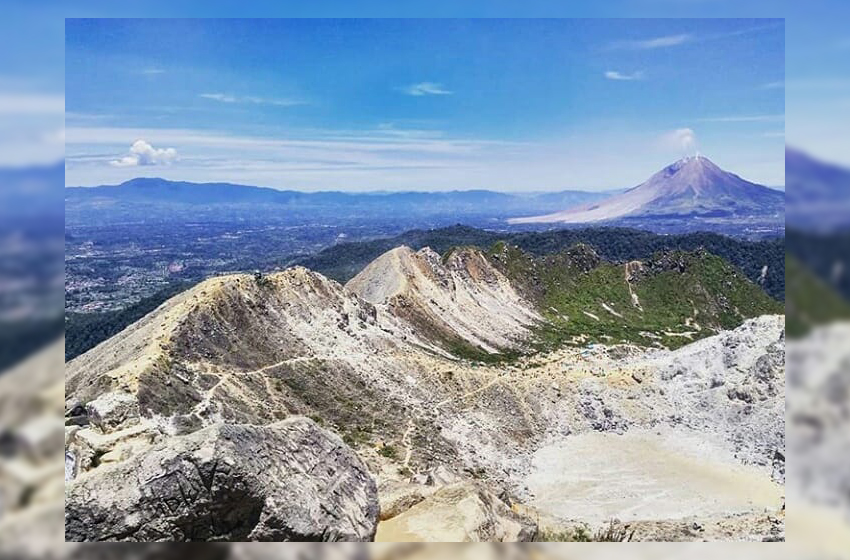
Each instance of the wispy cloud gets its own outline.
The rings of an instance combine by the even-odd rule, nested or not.
[[[612,44],[611,48],[616,49],[639,50],[651,50],[676,46],[684,44],[694,40],[694,36],[691,34],[684,33],[680,34],[661,36],[642,40],[620,41]]]
[[[52,94],[29,93],[23,94],[7,94],[0,91],[0,114],[29,115],[60,115],[64,114],[65,108],[65,100],[64,95]]]
[[[270,105],[284,107],[288,107],[306,104],[305,100],[285,98],[266,98],[255,96],[239,96],[223,93],[203,93],[198,96],[203,98],[224,103],[239,104],[237,103],[263,105]]]
[[[421,82],[401,88],[401,91],[408,95],[415,96],[440,95],[451,95],[453,92],[445,88],[442,84],[433,82]]]
[[[767,90],[776,89],[782,89],[786,86],[784,81],[774,81],[770,82],[761,85],[759,89],[769,89]]]
[[[142,166],[165,165],[173,163],[177,158],[177,151],[173,148],[157,149],[144,140],[139,139],[134,142],[130,148],[128,155],[118,159],[110,161],[110,165],[117,167],[133,167]]]
[[[776,20],[765,24],[720,32],[711,34],[700,34],[684,33],[661,36],[638,40],[627,40],[614,42],[609,45],[609,49],[616,50],[652,50],[673,47],[689,43],[722,40],[777,29],[784,26],[784,21]]]
[[[554,140],[524,142],[456,136],[447,131],[398,128],[377,124],[367,129],[288,129],[285,136],[259,136],[227,130],[179,128],[130,128],[70,126],[65,133],[66,185],[116,184],[136,176],[163,176],[174,180],[228,182],[304,190],[448,190],[482,188],[523,191],[572,188],[603,189],[630,184],[668,163],[672,153],[691,154],[697,138],[692,129],[670,131],[659,146],[660,130],[611,129],[607,127],[597,136],[584,129]],[[175,146],[179,152],[179,165],[138,166],[109,165],[133,140],[142,138],[154,146]],[[732,166],[738,172],[765,184],[781,184],[785,166],[780,156],[774,169],[752,174],[747,167]],[[711,154],[722,160],[724,143]],[[726,152],[736,153],[731,145]],[[599,173],[600,168],[612,173]]]
[[[699,38],[703,40],[720,40],[735,37],[744,36],[757,33],[779,29],[784,27],[784,20],[779,19],[767,23],[738,29],[711,34],[700,37]]]
[[[139,72],[144,75],[150,75],[148,76],[163,74],[165,73],[165,70],[161,68],[155,67],[151,67],[140,70],[142,71]]]
[[[761,122],[774,122],[783,121],[786,117],[782,114],[777,114],[773,115],[738,115],[726,116],[710,117],[695,119],[699,122],[730,123]]]
[[[604,73],[605,78],[610,80],[619,81],[631,81],[642,80],[645,78],[645,74],[641,71],[637,71],[630,73],[623,73],[618,71],[610,70]]]
[[[767,138],[785,138],[786,134],[785,131],[768,131],[763,133],[762,132],[762,137]]]

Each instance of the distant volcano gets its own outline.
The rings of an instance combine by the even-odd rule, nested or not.
[[[623,218],[665,218],[759,216],[781,213],[784,208],[784,193],[770,188],[747,181],[732,173],[725,171],[703,156],[695,156],[682,159],[666,167],[641,184],[623,193],[598,202],[568,209],[557,213],[541,216],[511,219],[510,223],[544,223],[548,222],[581,223],[611,221]]]

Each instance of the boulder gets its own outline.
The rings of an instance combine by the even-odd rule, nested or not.
[[[409,509],[422,501],[437,490],[432,486],[426,486],[421,484],[409,483],[393,480],[381,481],[378,487],[378,492],[380,507],[380,518],[382,521],[393,518]]]
[[[375,534],[379,513],[377,489],[364,464],[338,437],[322,429],[309,419],[297,417],[266,426],[227,424],[210,426],[194,433],[164,439],[144,453],[90,470],[67,484],[65,492],[65,536],[67,541],[369,541]]]
[[[476,483],[464,482],[443,487],[427,498],[399,515],[380,523],[376,537],[377,542],[527,542],[533,540],[537,532],[537,524],[531,519],[514,512],[494,495]]]
[[[131,426],[139,422],[139,405],[136,397],[127,393],[111,392],[100,396],[86,405],[86,414],[90,423],[104,433],[107,433]]]
[[[440,465],[428,471],[426,483],[430,486],[444,486],[460,482],[464,479],[457,474],[443,465]]]

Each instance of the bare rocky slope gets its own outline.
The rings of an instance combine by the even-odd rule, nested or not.
[[[542,319],[530,302],[519,295],[506,276],[493,266],[483,253],[474,249],[455,249],[444,259],[428,247],[416,252],[403,245],[382,255],[346,284],[346,288],[370,303],[385,305],[392,315],[403,318],[416,327],[417,332],[454,344],[465,344],[493,353],[514,347],[530,336],[530,327]]]
[[[543,507],[533,485],[547,466],[540,454],[558,454],[557,446],[580,434],[604,433],[621,439],[644,433],[649,450],[662,444],[669,453],[693,461],[710,456],[737,481],[754,477],[763,482],[760,495],[691,514],[716,519],[780,508],[784,442],[784,317],[753,317],[760,307],[729,309],[739,327],[727,333],[723,323],[694,335],[705,340],[671,351],[650,335],[641,345],[613,338],[605,345],[574,337],[543,348],[539,341],[558,326],[532,282],[544,269],[531,268],[529,283],[517,282],[517,268],[475,249],[458,249],[443,257],[429,250],[398,248],[380,257],[345,286],[300,267],[267,276],[236,275],[211,279],[172,299],[135,324],[66,365],[66,444],[72,467],[65,499],[76,500],[83,481],[130,469],[157,445],[178,446],[178,441],[223,424],[271,425],[294,416],[306,416],[342,437],[364,461],[383,488],[392,481],[404,524],[380,534],[411,534],[451,499],[466,500],[455,491],[435,497],[433,490],[446,485],[475,481],[484,488],[466,490],[480,517],[464,538],[533,538],[529,523],[502,512],[492,500]],[[700,283],[714,303],[733,301],[746,280],[731,277]],[[599,294],[621,293],[632,306],[629,281],[621,269],[593,280],[614,283]],[[587,314],[626,320],[613,301],[602,299]],[[700,303],[697,309],[667,311],[680,326],[709,310]],[[584,271],[567,267],[556,278],[579,274],[582,287],[597,266],[590,262]],[[693,270],[675,262],[664,274],[693,276]],[[678,519],[690,515],[685,507],[664,512]],[[623,518],[625,504],[613,503],[609,511]],[[648,298],[638,304],[648,312],[658,303]],[[577,519],[558,511],[556,519]]]

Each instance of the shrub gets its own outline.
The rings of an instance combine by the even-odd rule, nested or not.
[[[378,452],[381,456],[392,459],[396,459],[398,455],[397,449],[391,445],[385,445],[379,449]]]

